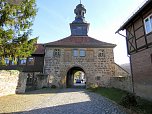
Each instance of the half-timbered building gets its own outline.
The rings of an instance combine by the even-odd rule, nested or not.
[[[126,39],[128,54],[130,56],[130,60],[132,69],[133,80],[134,84],[134,92],[138,95],[143,97],[152,99],[152,0],[147,0],[143,6],[134,14],[118,29],[116,33],[118,33],[126,38]],[[120,33],[121,30],[126,30],[126,36],[125,36],[121,34]]]

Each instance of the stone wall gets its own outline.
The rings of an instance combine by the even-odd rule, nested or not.
[[[115,75],[112,77],[110,77],[110,81],[111,87],[117,88],[123,90],[125,90],[129,92],[132,92],[133,88],[132,87],[132,78],[129,73],[122,68],[118,65],[116,63],[114,64],[115,68]]]
[[[128,77],[130,75],[129,72],[128,72],[117,64],[115,63],[114,62],[115,70],[115,77]]]
[[[112,77],[110,78],[111,86],[112,87],[116,88],[130,92],[133,92],[132,84],[132,80],[131,76],[126,76],[128,77]]]
[[[47,84],[48,80],[48,75],[44,74],[38,74],[36,75],[37,77],[37,85],[36,89],[40,89],[48,86],[48,82]]]
[[[99,86],[106,86],[106,87],[110,85],[110,77],[113,77],[115,74],[115,67],[113,63],[114,63],[113,48],[83,48],[86,52],[86,56],[84,57],[73,57],[73,55],[72,48],[58,48],[46,47],[46,52],[44,65],[44,69],[45,73],[49,75],[49,81],[48,79],[49,84],[53,84],[53,85],[66,87],[66,79],[68,70],[74,67],[78,67],[82,68],[85,72],[86,78],[86,83],[87,87],[92,86],[90,85],[96,84]],[[60,55],[59,57],[54,57],[54,49],[59,49],[61,54]],[[80,50],[80,48],[76,48],[79,50]]]
[[[7,71],[1,70],[0,73],[0,96],[2,96],[12,94],[19,93],[23,93],[25,92],[26,84],[26,79],[27,79],[26,75],[23,74],[25,73],[20,73],[19,71],[15,70],[11,70]]]
[[[134,87],[135,93],[139,96],[144,97],[144,98],[152,100],[152,47],[147,49],[132,55],[131,56],[132,69],[133,73]]]

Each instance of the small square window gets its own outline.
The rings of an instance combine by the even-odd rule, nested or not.
[[[17,65],[18,61],[18,59],[16,59],[16,63],[14,60],[11,60],[11,65]]]
[[[78,57],[78,50],[76,49],[73,50],[73,55],[74,57]]]
[[[8,65],[9,65],[10,61],[9,62],[9,58],[5,58],[5,64]]]
[[[102,50],[98,53],[98,57],[105,57],[105,52],[106,51]]]
[[[81,49],[80,52],[80,57],[85,57],[86,55],[86,54],[85,50]]]
[[[20,65],[26,65],[26,58],[22,58],[21,60],[20,58]]]
[[[28,60],[28,65],[34,65],[34,58],[33,57],[29,57]]]
[[[60,57],[60,49],[54,49],[54,57]]]
[[[150,33],[151,31],[152,33],[152,15],[148,16],[144,21],[144,22],[146,34]]]
[[[97,76],[96,79],[98,82],[100,80],[100,76]]]

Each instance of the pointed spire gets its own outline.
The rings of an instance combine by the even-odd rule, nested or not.
[[[80,0],[80,4],[81,4],[81,0]]]

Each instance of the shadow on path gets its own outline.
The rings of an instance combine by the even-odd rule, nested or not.
[[[27,111],[15,112],[12,113],[15,114],[126,114],[123,110],[114,103],[99,95],[88,91],[84,89],[55,89],[54,92],[58,93],[51,99],[49,99],[43,102],[40,106],[36,107],[31,107],[31,109],[27,109]],[[43,90],[26,93],[27,95],[30,94],[39,94],[39,92],[41,92],[40,94],[42,94],[44,90],[44,93],[44,94],[49,93],[49,89]]]

